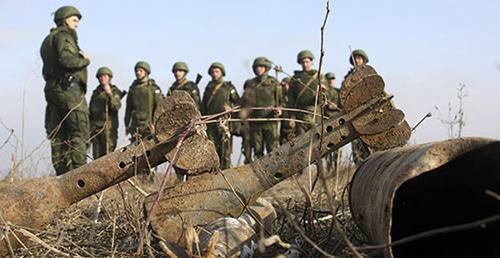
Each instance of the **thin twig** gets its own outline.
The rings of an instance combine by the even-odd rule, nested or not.
[[[144,239],[146,237],[148,228],[152,218],[153,213],[157,206],[165,188],[168,180],[169,179],[173,169],[173,167],[176,163],[179,155],[181,145],[185,139],[194,128],[196,121],[192,120],[185,130],[181,134],[176,145],[174,154],[172,159],[168,166],[167,170],[163,178],[159,189],[153,204],[149,210],[147,216],[140,238],[139,244],[137,252],[138,254],[142,254],[143,251]]]
[[[67,257],[71,257],[70,255],[55,248],[46,243],[35,235],[28,231],[24,229],[18,229],[16,230],[32,240],[34,242],[39,244],[50,251],[60,256]]]
[[[468,230],[480,227],[484,227],[489,224],[500,221],[500,214],[492,216],[472,222],[451,226],[434,229],[403,238],[388,244],[375,245],[359,247],[358,250],[369,250],[380,249],[390,247],[394,247],[398,246],[422,239],[431,237],[437,235],[445,234]]]

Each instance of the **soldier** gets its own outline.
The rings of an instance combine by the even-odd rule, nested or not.
[[[330,117],[340,112],[339,105],[339,99],[340,89],[336,87],[336,78],[334,72],[330,72],[324,75],[327,83],[328,88],[327,88],[329,99],[327,103],[326,110],[326,114],[329,118]]]
[[[186,76],[189,72],[189,68],[185,62],[176,62],[172,68],[172,72],[176,80],[172,85],[168,91],[166,96],[170,96],[172,91],[177,90],[182,90],[188,92],[195,102],[199,109],[200,106],[200,92],[198,86],[194,82],[187,80]]]
[[[255,107],[264,109],[254,110],[250,112],[250,117],[255,118],[275,118],[281,115],[281,110],[279,101],[281,97],[281,92],[279,82],[273,77],[267,74],[271,67],[271,62],[265,57],[259,57],[254,60],[253,69],[255,77],[246,81],[244,85],[244,98],[245,102],[243,106],[251,108]],[[255,157],[258,158],[264,156],[264,146],[268,154],[278,146],[278,122],[271,121],[269,122],[258,122],[250,122],[250,137]]]
[[[351,142],[353,160],[356,165],[358,165],[367,158],[368,158],[371,153],[371,151],[368,146],[359,139],[357,139]],[[369,60],[366,52],[361,49],[358,49],[353,51],[349,58],[350,64],[354,66],[353,69],[352,67],[346,76],[347,77],[350,73],[354,72],[355,67],[364,65],[368,65]]]
[[[114,151],[117,145],[118,129],[118,112],[121,106],[121,98],[123,97],[124,93],[111,83],[113,72],[107,67],[100,67],[96,74],[99,84],[93,92],[90,102],[89,111],[90,109],[90,126],[92,138],[92,146],[93,158],[96,159],[109,153]]]
[[[313,63],[314,57],[310,50],[305,50],[298,52],[297,61],[302,67],[302,71],[295,71],[290,83],[289,98],[290,107],[307,111],[314,112],[315,110],[316,93],[318,84],[318,71],[313,68]],[[316,113],[316,119],[314,119],[312,114],[296,113],[291,115],[292,119],[298,119],[310,123],[318,123],[322,113],[319,104]],[[311,128],[311,124],[301,123],[296,125],[294,121],[290,121],[290,126],[295,129],[297,136],[305,132]],[[327,99],[327,88],[322,84],[321,86],[325,92],[322,97]]]
[[[131,134],[131,141],[133,142],[137,136],[141,138],[146,136],[154,132],[153,117],[154,113],[159,102],[163,99],[163,95],[159,86],[155,82],[154,80],[149,78],[151,71],[150,65],[146,62],[140,61],[134,66],[136,78],[130,87],[126,102],[125,122],[126,130],[126,134]]]
[[[224,81],[224,76],[227,74],[223,64],[214,61],[208,69],[208,73],[212,79],[205,88],[201,109],[203,115],[217,114],[229,110],[237,105],[240,100],[240,98],[233,84],[229,81]],[[230,158],[232,150],[232,141],[231,130],[232,124],[227,125],[213,124],[208,124],[207,129],[208,138],[215,144],[220,161],[220,168],[225,169],[231,167],[231,162]]]
[[[289,90],[289,86],[291,79],[290,77],[284,77],[280,83],[282,95],[282,107],[289,107],[289,101],[288,96]],[[281,121],[280,124],[280,144],[284,144],[288,141],[288,137],[293,131],[293,129],[288,121]],[[282,117],[285,118],[290,118],[289,112],[285,111],[283,111]]]
[[[44,91],[47,104],[45,116],[45,127],[48,138],[51,142],[52,162],[57,175],[61,175],[86,163],[89,134],[89,113],[85,96],[87,84],[87,67],[90,63],[90,58],[78,46],[76,30],[82,16],[74,6],[63,6],[56,10],[54,18],[57,27],[52,29],[41,45],[40,51],[43,63],[43,76],[46,83]]]

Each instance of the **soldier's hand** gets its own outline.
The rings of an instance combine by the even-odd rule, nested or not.
[[[79,53],[82,57],[90,61],[91,59],[89,55],[81,50],[80,49]]]
[[[291,129],[292,127],[292,129],[296,127],[296,124],[294,120],[290,120],[292,121],[289,121],[289,125]]]
[[[274,108],[273,110],[275,113],[276,117],[278,117],[282,115],[282,111],[281,108],[277,107],[278,108]]]
[[[112,92],[111,88],[109,84],[105,84],[107,85],[103,85],[103,89],[105,92],[106,93],[109,95],[113,94],[112,93]]]

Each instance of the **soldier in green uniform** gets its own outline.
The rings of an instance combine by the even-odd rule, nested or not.
[[[90,58],[79,48],[76,30],[82,16],[74,6],[63,6],[56,10],[54,18],[57,27],[52,29],[41,45],[40,51],[43,63],[43,76],[46,83],[44,91],[47,104],[45,116],[45,129],[51,144],[52,162],[57,175],[61,175],[86,163],[89,134],[89,113],[85,96],[87,85],[87,67],[90,63]]]
[[[126,101],[125,124],[126,128],[126,133],[131,135],[131,141],[133,142],[137,136],[141,138],[146,136],[154,132],[153,117],[154,113],[159,102],[163,99],[163,95],[159,86],[155,82],[154,80],[149,78],[151,71],[150,65],[146,62],[140,61],[134,66],[136,78],[130,87],[129,90]]]
[[[282,101],[281,106],[284,107],[289,107],[289,101],[288,96],[290,85],[291,78],[289,77],[284,77],[280,83],[282,95]],[[280,144],[284,144],[288,141],[288,137],[292,132],[293,134],[293,129],[288,121],[281,121],[280,124],[280,134],[279,141],[280,139]],[[285,111],[283,111],[282,117],[285,118],[290,118],[290,116],[289,112]]]
[[[217,114],[229,110],[239,104],[240,98],[234,85],[229,81],[225,81],[224,78],[226,71],[222,63],[215,62],[208,68],[208,73],[212,79],[206,87],[204,92],[201,107],[202,115],[208,115]],[[215,145],[220,161],[220,168],[225,169],[231,167],[231,162],[230,158],[232,150],[232,139],[231,130],[232,124],[226,125],[212,124],[207,124],[207,133],[209,138]],[[227,130],[223,130],[225,126]]]
[[[93,92],[90,102],[89,108],[90,112],[90,127],[91,133],[93,158],[96,159],[109,153],[114,151],[117,145],[118,129],[118,112],[121,106],[121,98],[125,94],[114,85],[110,83],[114,73],[107,67],[100,67],[96,74],[99,84]]]
[[[172,91],[177,90],[187,91],[193,99],[198,107],[200,107],[200,92],[198,86],[194,82],[187,80],[186,76],[189,72],[189,68],[185,62],[176,62],[172,68],[172,72],[176,80],[171,86],[167,93],[167,97],[171,95]]]
[[[339,106],[340,104],[339,99],[340,89],[336,87],[336,78],[334,72],[330,72],[324,75],[327,83],[328,88],[327,88],[329,100],[327,103],[326,108],[326,114],[329,118],[330,117],[340,112]]]
[[[351,142],[353,160],[356,165],[358,165],[367,158],[371,155],[371,151],[368,146],[359,139],[357,139]],[[369,60],[368,56],[364,50],[360,49],[355,49],[349,57],[350,64],[356,67],[364,65],[368,65]],[[354,72],[354,67],[350,69],[350,70],[346,76],[347,77],[350,73]]]
[[[290,107],[297,109],[301,109],[313,113],[315,109],[316,93],[318,85],[318,71],[313,68],[313,63],[314,57],[311,51],[307,50],[300,51],[297,57],[297,61],[302,67],[302,71],[295,71],[290,83],[289,98]],[[292,114],[290,118],[294,118],[311,123],[319,123],[322,112],[318,104],[316,111],[316,120],[312,114],[298,113]],[[302,134],[311,128],[311,124],[301,123],[297,123],[296,125],[294,121],[290,122],[292,128],[295,128],[296,135]],[[321,98],[328,99],[327,89],[325,85],[321,84],[323,88],[323,94]]]
[[[271,68],[271,62],[265,57],[259,57],[254,60],[253,69],[255,77],[246,81],[244,85],[245,107],[254,108],[265,108],[267,109],[254,110],[250,112],[250,118],[275,118],[280,116],[282,111],[280,107],[281,91],[279,83],[276,79],[267,73]],[[264,146],[268,154],[278,146],[278,122],[271,121],[269,122],[250,122],[250,137],[255,158],[264,156]]]

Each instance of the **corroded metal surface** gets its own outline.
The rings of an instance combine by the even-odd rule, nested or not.
[[[500,142],[491,139],[479,138],[462,138],[394,149],[374,154],[360,166],[353,178],[350,190],[350,206],[355,220],[373,243],[378,244],[386,244],[392,241],[391,234],[393,219],[393,204],[396,193],[401,186],[407,182],[424,174],[437,171],[436,169],[462,156],[468,155],[474,150],[483,150],[482,156],[491,158],[496,164],[500,164]],[[393,248],[385,248],[385,257],[393,257]],[[475,169],[480,170],[484,164],[473,160]],[[477,171],[472,170],[470,174],[470,183],[478,179],[474,177]],[[498,165],[494,173],[500,171]],[[405,222],[412,224],[411,219]],[[430,209],[427,213],[433,213]],[[483,178],[479,180],[489,180]],[[418,220],[423,218],[414,218]],[[441,185],[437,188],[445,186]]]
[[[165,155],[175,148],[177,140],[175,134],[180,131],[193,119],[199,118],[199,113],[196,109],[193,101],[186,92],[174,92],[173,97],[165,99],[160,107],[182,107],[186,112],[165,108],[159,110],[164,116],[156,116],[157,134],[161,141],[153,135],[124,147],[83,166],[58,177],[51,177],[44,179],[21,180],[11,184],[2,183],[0,187],[0,213],[7,222],[16,225],[36,229],[40,229],[64,209],[74,203],[138,174],[149,173],[150,167],[154,167],[166,161]],[[207,161],[206,155],[216,156],[214,148],[204,147],[206,152],[196,152],[189,155],[194,165],[199,164],[196,160]],[[198,130],[187,139],[186,148],[192,148],[191,144],[198,148],[203,148],[200,144],[207,143],[198,140],[204,136],[202,128]],[[216,168],[210,168],[215,162],[208,162],[198,166],[192,166],[196,168],[204,167],[211,171]],[[7,252],[6,241],[0,241],[0,256]],[[198,137],[195,142],[188,141],[194,136]],[[18,242],[10,238],[13,245]],[[182,97],[187,94],[189,99]],[[215,154],[209,154],[210,149]]]
[[[392,102],[389,102],[377,109],[366,113],[353,122],[354,129],[361,135],[361,140],[371,148],[376,151],[389,149],[405,145],[411,135],[411,130],[408,124],[404,118],[404,113],[400,110],[396,109]],[[381,98],[387,96],[384,90],[385,84],[383,80],[370,65],[363,65],[356,68],[356,71],[348,75],[343,82],[340,92],[340,102],[345,111],[348,112],[364,104],[369,100],[375,98]]]
[[[350,74],[346,77],[342,83],[341,89],[340,92],[340,97],[341,105],[344,106],[345,101],[350,93],[350,90],[360,81],[364,78],[371,75],[376,74],[377,74],[375,70],[372,66],[368,65],[363,65],[361,66],[357,66],[355,72]]]
[[[174,101],[166,101],[160,102],[155,113],[154,122],[155,120],[155,135],[160,142],[169,139],[177,134],[194,118],[201,117],[200,112],[194,101],[188,93],[184,91],[173,91],[171,97]],[[209,140],[206,134],[206,124],[199,124],[196,129],[196,133],[184,141],[179,152],[179,156],[176,163],[176,167],[186,170],[190,174],[195,174],[218,169],[219,165],[219,160],[215,149],[215,145]],[[166,155],[168,160],[172,160],[174,153],[174,149]]]
[[[185,230],[187,226],[194,226],[205,225],[224,216],[237,217],[244,211],[245,206],[252,203],[266,190],[283,180],[300,171],[308,165],[308,150],[312,147],[315,152],[321,150],[315,157],[323,156],[328,153],[336,150],[359,136],[352,126],[352,122],[366,113],[378,109],[390,101],[390,97],[371,99],[348,114],[341,113],[325,122],[322,134],[319,128],[315,128],[298,137],[293,144],[287,143],[281,146],[271,153],[249,165],[229,169],[213,174],[204,174],[166,190],[160,200],[159,206],[152,215],[151,225],[157,234],[166,240],[185,247]],[[156,194],[146,198],[145,209],[149,210],[156,198]]]

